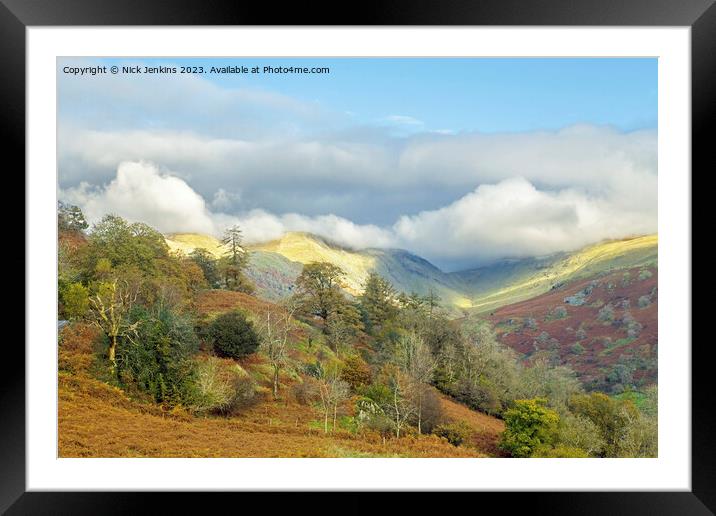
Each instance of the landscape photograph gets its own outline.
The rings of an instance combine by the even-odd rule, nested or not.
[[[70,57],[57,60],[57,457],[188,458],[658,458],[658,267],[657,58],[112,58]]]

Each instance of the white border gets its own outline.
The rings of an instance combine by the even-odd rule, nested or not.
[[[27,345],[27,490],[184,490],[285,489],[594,490],[690,490],[690,345],[690,28],[682,28],[203,28],[56,28],[28,27],[27,106]],[[53,288],[56,283],[55,171],[56,56],[599,56],[659,56],[659,179],[660,297],[668,302],[668,319],[659,311],[660,446],[658,459],[165,459],[56,459],[56,300]]]

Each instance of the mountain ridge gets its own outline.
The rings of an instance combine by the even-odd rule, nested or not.
[[[658,238],[656,234],[624,239],[599,242],[573,252],[561,252],[546,256],[523,258],[506,258],[485,266],[461,271],[445,272],[426,259],[404,249],[396,248],[387,249],[373,248],[357,250],[336,244],[327,239],[305,232],[288,232],[278,239],[248,246],[251,256],[247,274],[257,285],[259,295],[273,301],[290,294],[292,283],[299,274],[303,265],[313,262],[330,262],[342,268],[346,272],[345,290],[352,296],[360,295],[365,280],[371,272],[376,272],[391,282],[398,291],[426,295],[431,291],[439,296],[445,305],[454,311],[485,312],[542,294],[563,283],[617,269],[657,263],[658,249]],[[208,235],[180,233],[164,236],[171,250],[186,253],[202,246],[217,258],[223,253],[220,240]]]

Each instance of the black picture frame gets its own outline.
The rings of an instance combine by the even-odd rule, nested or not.
[[[692,46],[692,169],[706,175],[714,144],[709,139],[716,115],[716,0],[424,0],[364,1],[346,10],[347,6],[295,3],[276,6],[266,3],[213,0],[126,0],[120,3],[101,0],[0,0],[0,47],[1,61],[0,100],[2,107],[1,136],[5,146],[3,156],[14,164],[14,171],[25,170],[25,29],[32,26],[147,25],[426,25],[643,26],[691,26]],[[716,509],[716,447],[713,440],[716,428],[709,383],[711,363],[708,359],[709,343],[703,341],[692,346],[692,492],[479,493],[481,506],[490,497],[502,506],[529,503],[532,512],[583,514],[712,514]],[[147,512],[154,500],[162,502],[164,513],[206,503],[184,493],[91,493],[25,492],[25,367],[25,353],[15,342],[4,349],[3,362],[7,365],[0,376],[0,510],[9,514],[118,514]],[[360,493],[349,493],[354,501],[344,500],[342,506],[353,512],[371,507]],[[422,494],[417,494],[401,508],[407,513],[425,504]],[[11,260],[13,268],[25,263],[24,245]],[[260,495],[241,493],[244,510]],[[26,188],[18,173],[3,176],[18,183],[17,190]],[[234,494],[203,493],[200,497],[226,498]],[[18,274],[9,287],[22,292]],[[450,503],[472,503],[464,500]]]

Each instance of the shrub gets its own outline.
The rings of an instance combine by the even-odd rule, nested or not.
[[[196,363],[193,384],[193,392],[188,404],[192,409],[198,412],[211,412],[228,413],[243,407],[250,403],[254,398],[256,385],[245,372],[236,364],[231,365],[225,364],[222,360],[215,357],[211,357]]]
[[[515,400],[513,406],[504,413],[504,418],[506,426],[501,438],[500,447],[515,457],[529,457],[537,447],[544,445],[552,445],[555,441],[559,419],[558,414],[545,406],[546,400],[538,398],[537,399]]]
[[[611,304],[607,304],[599,310],[597,317],[598,321],[609,322],[613,321],[615,313],[614,314],[614,309]]]
[[[580,355],[584,353],[585,349],[578,341],[577,343],[573,344],[571,348],[571,351],[575,354]]]
[[[69,319],[75,319],[83,317],[87,313],[89,306],[89,293],[87,288],[80,283],[71,283],[61,290],[60,294],[62,306],[62,314]]]
[[[194,368],[190,357],[198,350],[198,340],[194,332],[193,325],[189,319],[168,309],[159,309],[151,311],[139,306],[133,309],[129,316],[131,322],[137,325],[136,337],[120,339],[117,349],[117,372],[121,381],[126,385],[133,385],[139,389],[150,394],[158,402],[179,403],[185,401],[190,386]]]
[[[645,280],[652,277],[652,272],[647,269],[643,269],[639,272],[638,279],[644,281]]]
[[[556,319],[563,319],[567,317],[568,313],[565,307],[561,306],[559,306],[554,308],[552,312],[553,317]]]
[[[538,325],[536,319],[532,317],[528,317],[524,319],[523,327],[527,329],[533,330],[537,329]]]
[[[247,320],[244,314],[239,311],[231,311],[220,315],[211,323],[207,329],[207,336],[213,346],[216,353],[227,358],[239,358],[254,353],[259,346],[260,340],[251,322]]]
[[[644,295],[639,297],[638,301],[638,305],[640,308],[644,308],[648,307],[651,303],[651,299],[649,295]]]
[[[444,438],[451,444],[455,446],[459,446],[469,439],[473,431],[471,427],[462,421],[456,421],[458,422],[447,423],[439,425],[433,430],[433,433],[438,436]]]
[[[589,419],[583,416],[576,416],[568,412],[560,418],[557,437],[557,447],[561,447],[569,449],[578,449],[585,453],[585,456],[598,456],[602,453],[605,443],[601,435],[598,427]]]
[[[354,390],[362,386],[370,384],[371,380],[371,372],[369,367],[366,362],[356,355],[351,355],[345,359],[344,366],[341,372],[341,378],[349,384]]]
[[[302,382],[296,383],[291,386],[291,393],[295,400],[302,405],[308,405],[315,401],[318,396],[318,387],[315,380],[310,377],[306,377]]]
[[[583,329],[581,328],[577,330],[575,334],[576,338],[580,340],[584,340],[587,336],[587,332]]]

